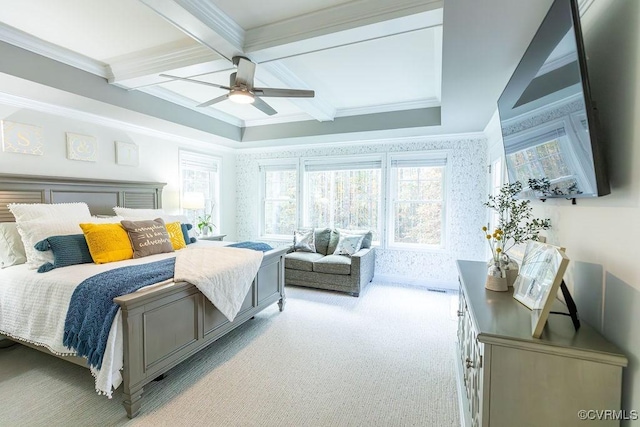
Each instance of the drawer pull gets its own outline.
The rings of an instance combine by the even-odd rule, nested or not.
[[[466,358],[466,367],[467,369],[472,368],[474,367],[474,363],[473,362],[470,358]]]

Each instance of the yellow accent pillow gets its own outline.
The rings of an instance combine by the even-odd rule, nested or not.
[[[97,224],[91,223],[81,223],[80,226],[85,236],[90,253],[95,263],[100,264],[124,260],[133,258],[133,250],[127,233],[120,223]]]
[[[181,224],[179,221],[177,222],[166,223],[165,226],[169,235],[170,240],[174,250],[184,249],[186,246],[184,235],[182,232]]]

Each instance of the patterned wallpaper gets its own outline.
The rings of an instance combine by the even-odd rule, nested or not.
[[[359,155],[377,153],[392,153],[410,151],[448,150],[451,174],[447,212],[448,229],[445,249],[424,251],[376,248],[376,275],[400,277],[412,283],[435,286],[457,288],[457,272],[455,264],[456,259],[485,259],[485,248],[480,229],[486,220],[486,208],[482,205],[486,198],[487,190],[487,141],[483,138],[467,138],[434,140],[426,137],[423,141],[393,142],[364,145],[348,145],[337,147],[320,147],[305,149],[293,149],[268,152],[238,154],[236,159],[237,197],[237,240],[256,240],[258,236],[259,211],[258,198],[259,184],[258,161],[262,159],[310,157],[319,156]],[[269,242],[281,246],[283,242]]]

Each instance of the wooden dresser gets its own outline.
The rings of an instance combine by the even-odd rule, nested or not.
[[[463,425],[476,427],[547,426],[619,426],[621,398],[622,369],[627,365],[627,359],[618,348],[609,342],[593,328],[583,322],[579,330],[575,332],[570,317],[551,313],[541,339],[531,337],[531,311],[514,299],[511,292],[495,292],[484,289],[487,271],[486,263],[474,261],[457,261],[460,289],[457,355],[458,387]],[[557,300],[552,310],[567,312],[566,307]],[[611,414],[598,413],[594,410],[611,410]]]

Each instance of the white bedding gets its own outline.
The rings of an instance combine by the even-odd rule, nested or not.
[[[24,265],[13,266],[0,270],[0,334],[41,346],[58,355],[76,355],[63,345],[64,325],[67,311],[72,294],[77,285],[89,277],[114,268],[147,263],[172,257],[189,250],[205,247],[226,246],[229,242],[200,241],[179,252],[155,255],[143,258],[105,264],[84,264],[55,269],[46,273],[38,273]],[[119,309],[110,330],[101,370],[91,369],[96,381],[96,391],[111,398],[112,390],[118,387],[122,381],[120,371],[123,365],[122,322]],[[171,279],[161,284],[171,283]]]

